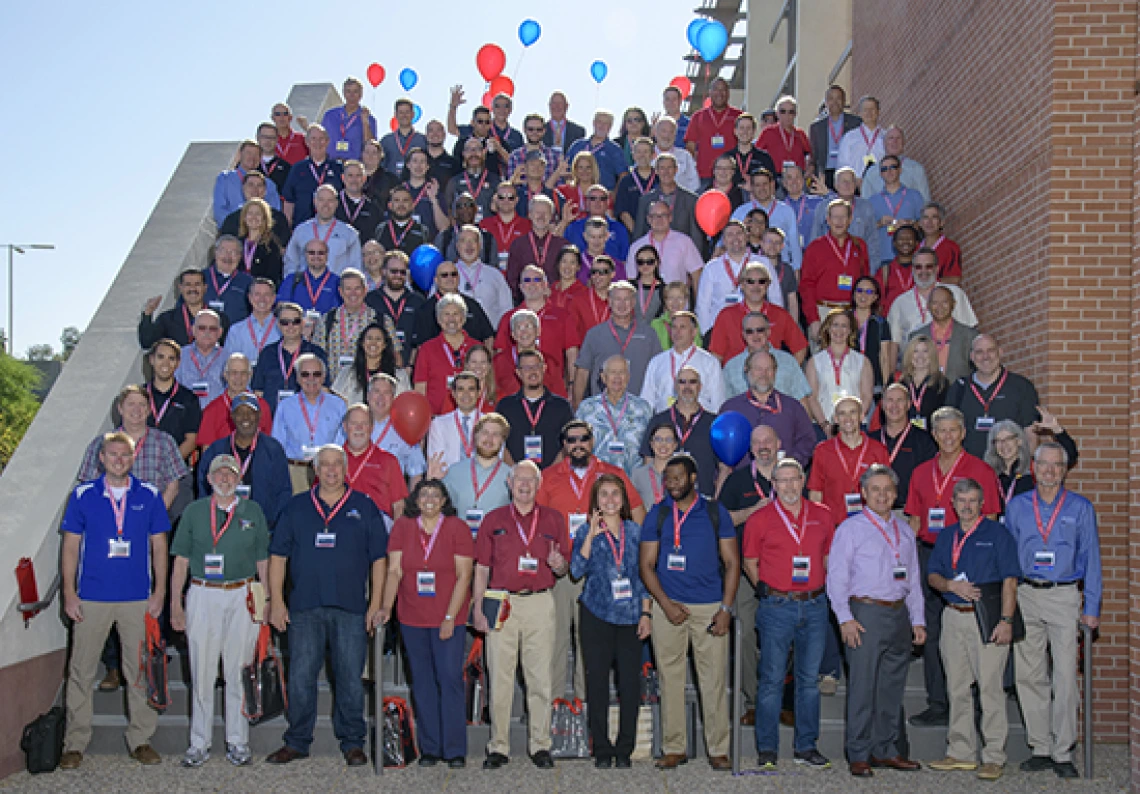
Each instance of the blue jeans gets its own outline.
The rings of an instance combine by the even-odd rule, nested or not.
[[[795,719],[794,750],[798,753],[816,749],[819,734],[820,704],[817,678],[824,647],[829,611],[826,595],[822,594],[811,601],[796,601],[779,597],[766,597],[760,600],[755,620],[761,644],[756,705],[755,735],[758,752],[776,752],[779,746],[779,721],[784,678],[789,653],[794,643]]]
[[[288,710],[287,717],[289,726],[284,735],[284,745],[307,755],[313,740],[313,731],[317,717],[318,677],[328,650],[331,657],[335,700],[333,727],[342,752],[363,748],[367,732],[364,716],[364,691],[362,679],[368,643],[364,615],[330,607],[318,608],[290,613],[289,640]]]
[[[419,748],[422,754],[449,759],[467,757],[466,697],[463,670],[467,632],[465,626],[459,624],[449,640],[440,640],[438,627],[423,628],[401,625],[401,632],[407,657],[411,664],[411,690],[417,723]]]

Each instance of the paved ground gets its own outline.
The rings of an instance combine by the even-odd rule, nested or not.
[[[595,770],[591,761],[560,762],[553,772],[539,772],[524,758],[515,758],[509,766],[496,772],[484,772],[476,766],[457,772],[439,768],[394,770],[377,779],[369,768],[348,770],[336,757],[316,757],[284,767],[271,767],[259,762],[249,768],[235,769],[222,758],[215,758],[199,770],[182,770],[171,757],[158,767],[142,768],[125,756],[89,755],[81,770],[36,776],[20,773],[0,782],[0,792],[56,792],[136,794],[223,791],[232,794],[257,791],[286,792],[374,792],[387,789],[403,792],[460,792],[475,794],[537,794],[541,792],[570,792],[640,794],[644,792],[779,792],[785,794],[865,791],[910,794],[947,794],[987,790],[989,786],[968,773],[936,773],[925,770],[915,773],[881,772],[872,781],[854,780],[843,767],[825,771],[808,771],[789,765],[775,773],[743,775],[736,779],[725,773],[713,773],[702,759],[667,774],[654,769],[649,761],[635,762],[633,770]],[[1005,794],[1018,794],[1077,791],[1090,793],[1127,792],[1128,757],[1125,745],[1107,745],[1096,748],[1095,780],[1062,781],[1049,772],[1027,774],[1012,770],[992,788]]]

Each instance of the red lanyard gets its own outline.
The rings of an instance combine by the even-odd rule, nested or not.
[[[248,452],[244,460],[241,464],[239,477],[244,480],[252,460],[258,441],[259,433],[255,433]],[[238,453],[236,445],[236,432],[231,434],[230,438],[231,444],[231,450],[235,459],[240,461],[241,457]]]
[[[347,487],[344,494],[329,514],[326,514],[317,495],[317,489],[315,486],[310,492],[311,499],[313,503],[314,507],[324,523],[326,531],[328,529],[331,522],[347,501],[349,497],[353,492],[352,487]]]
[[[482,487],[479,486],[477,476],[477,470],[475,458],[471,458],[471,476],[474,495],[474,502],[477,506],[479,500],[482,496],[489,488],[502,465],[502,460],[498,459],[493,470],[484,482]]]
[[[655,172],[651,171],[649,178],[644,184],[639,179],[636,168],[631,168],[630,171],[631,177],[640,195],[645,195],[648,191],[652,189],[656,178]]]
[[[232,275],[226,278],[224,285],[219,288],[218,283],[218,271],[216,267],[209,269],[212,286],[216,295],[220,299],[222,296],[232,283]]]
[[[837,363],[830,347],[826,350],[833,369],[836,387],[839,387],[841,383],[841,374],[843,365],[847,356],[850,351],[846,349]]]
[[[624,396],[621,409],[615,422],[612,412],[609,405],[609,400],[606,393],[601,394],[601,401],[609,423],[616,437],[619,433],[619,426],[623,419],[629,407],[630,399],[628,392]]]
[[[405,308],[407,297],[406,293],[401,298],[398,304],[398,311],[393,306],[386,293],[381,289],[381,297],[388,309],[389,314],[395,323],[399,322]]]
[[[390,236],[393,243],[393,248],[398,249],[401,245],[413,226],[413,222],[409,219],[401,235],[397,238],[394,224],[391,218],[387,223]]]
[[[377,446],[382,448],[383,441],[392,427],[391,419],[390,417],[384,420],[384,429],[379,434],[373,443]]]
[[[403,144],[400,143],[400,138],[401,136],[399,130],[396,131],[396,137],[397,147],[402,158],[406,158],[407,153],[411,147],[412,142],[416,133],[413,127],[405,139]]]
[[[715,131],[719,132],[720,127],[725,123],[730,109],[726,107],[721,113],[719,121],[716,118],[716,114],[710,106],[707,110],[709,119],[712,124]]]
[[[850,236],[847,236],[843,251],[841,252],[832,234],[829,231],[825,236],[836,257],[842,261],[842,267],[844,271],[847,269],[851,253],[852,245],[852,240]]]
[[[419,188],[419,192],[415,194],[413,201],[413,207],[418,206],[422,200],[431,182],[425,179],[424,184]],[[403,183],[410,193],[414,193],[415,190],[410,181]],[[401,150],[401,155],[405,155],[405,151]]]
[[[843,449],[846,445],[841,439],[837,437],[834,442],[836,455],[840,462],[847,477],[849,482],[857,483],[859,477],[859,473],[869,446],[869,439],[864,435],[860,433],[861,441],[859,454],[855,462],[854,471],[849,467]]]
[[[370,442],[368,450],[366,454],[359,456],[360,462],[353,472],[350,461],[346,471],[347,479],[350,486],[354,486],[363,470],[367,466],[373,455],[376,449],[376,445]],[[345,451],[348,453],[347,445]]]
[[[842,117],[836,122],[828,118],[828,128],[830,137],[833,143],[837,145],[839,144],[843,136],[843,120]]]
[[[785,138],[783,128],[777,125],[777,129],[788,156],[793,156],[793,148],[796,142],[796,131],[793,127],[793,129],[787,138]]]
[[[312,279],[310,270],[306,269],[305,274],[305,284],[312,308],[315,308],[321,294],[332,275],[332,271],[326,269],[325,275],[317,285],[315,291],[313,288]]]
[[[348,345],[355,341],[366,319],[365,313],[363,309],[353,321],[350,334],[347,322],[347,313],[346,308],[342,306],[339,311],[339,320],[342,343]]]
[[[453,418],[465,457],[472,457],[474,449],[473,434],[472,428],[471,439],[463,432],[458,409],[453,414]],[[474,420],[470,426],[474,428],[474,425],[479,419],[482,413],[476,408]]]
[[[890,452],[889,457],[889,464],[893,464],[913,426],[908,420],[905,428]],[[885,427],[880,430],[881,440],[885,447],[888,442]]]
[[[182,311],[187,340],[193,340],[192,324],[192,320],[188,309],[184,303],[182,306]]]
[[[914,287],[914,277],[912,267],[904,267],[896,260],[892,264],[890,274],[895,276],[899,284],[899,291],[904,292]]]
[[[688,354],[681,363],[680,367],[677,366],[676,359],[676,355],[674,351],[670,351],[670,357],[671,377],[672,381],[676,381],[678,371],[684,368],[693,358],[696,352],[696,347],[694,344],[690,349]]]
[[[1011,472],[1010,475],[1010,485],[1004,495],[1004,505],[1007,505],[1012,498],[1019,478],[1018,474]]]
[[[872,151],[880,132],[880,129],[876,127],[874,134],[868,141],[865,129],[865,125],[861,125],[859,129],[865,143],[868,152]]]
[[[633,327],[631,323],[626,340],[623,344],[618,334],[616,326],[611,317],[611,319],[607,322],[613,336],[618,343],[620,347],[622,355],[624,356],[627,349],[631,342],[633,335]]]
[[[662,500],[663,494],[663,485],[660,481],[661,475],[656,472],[650,464],[648,473],[652,491],[654,496],[654,502],[658,503]]]
[[[435,528],[430,532],[426,531],[422,515],[416,518],[417,524],[420,530],[419,540],[423,554],[425,569],[442,529],[443,516],[439,514]],[[430,541],[426,542],[423,537],[427,533],[430,537]]]
[[[916,412],[921,413],[920,406],[929,384],[924,381],[922,388],[916,393],[913,382],[908,382],[907,386],[910,396],[912,404]]]
[[[965,528],[960,526],[958,536],[952,540],[952,566],[954,570],[957,570],[961,553],[967,540],[980,525],[981,519],[980,517],[969,530],[963,531]]]
[[[913,293],[916,305],[918,309],[921,323],[926,324],[928,313],[927,308],[923,301],[920,297],[918,288],[916,285],[913,289]]]
[[[1039,504],[1040,498],[1038,494],[1034,492],[1033,503],[1035,519],[1038,531],[1042,537],[1043,543],[1047,546],[1050,535],[1057,520],[1061,513],[1062,508],[1067,497],[1067,491],[1062,490],[1060,499],[1057,503],[1047,524],[1043,524],[1040,511]]]
[[[948,347],[950,343],[953,331],[953,326],[952,321],[947,324],[946,333],[940,337],[939,333],[936,328],[934,323],[931,324],[931,334],[932,340],[935,344],[940,354],[943,349]],[[976,389],[974,394],[977,394]],[[986,407],[988,410],[988,403]]]
[[[514,240],[521,236],[521,232],[516,232],[516,227],[520,219],[517,215],[508,225],[503,222],[500,216],[495,216],[494,220],[497,222],[498,232],[495,236],[500,245],[500,251],[506,251]]]
[[[210,502],[211,510],[211,532],[213,544],[213,548],[215,551],[219,542],[230,526],[236,513],[237,504],[235,503],[230,510],[226,511],[227,517],[219,532],[217,526],[217,513],[219,509],[216,501],[216,497],[211,496]]]
[[[313,162],[310,158],[309,168],[314,178],[317,182],[318,187],[322,186],[327,175],[329,164],[327,161],[323,166],[319,175]]]
[[[606,538],[610,545],[616,564],[619,573],[621,573],[625,550],[625,542],[624,523],[619,516],[620,526],[620,545],[615,545],[612,533],[607,531],[605,534]]]
[[[770,490],[768,494],[765,494],[759,480],[760,476],[755,460],[753,460],[751,464],[751,471],[754,483],[756,486],[758,495],[765,499],[771,499],[774,488]]]
[[[982,406],[985,416],[989,416],[989,410],[991,405],[1001,390],[1005,382],[1008,375],[1008,370],[1004,370],[1002,375],[988,400],[984,399],[971,378],[970,387],[975,397]]]
[[[359,215],[363,208],[365,202],[363,196],[357,204],[355,212],[350,211],[347,201],[345,197],[345,192],[342,192],[340,196],[342,207],[350,224],[355,223]]]
[[[281,372],[286,386],[290,380],[297,360],[301,352],[301,347],[299,344],[297,349],[293,354],[287,370],[286,368],[283,356],[285,349],[283,340],[279,345],[278,351],[279,363]]]
[[[340,135],[341,139],[346,141],[347,128],[351,126],[354,121],[359,121],[360,117],[360,113],[359,109],[350,115],[346,114],[342,108],[342,114],[340,122]]]
[[[599,299],[596,294],[596,290],[591,289],[588,294],[590,305],[591,313],[594,319],[594,325],[599,325],[610,317],[610,307],[607,301]],[[599,312],[599,303],[601,308]]]
[[[674,538],[674,549],[679,550],[681,546],[680,536],[681,528],[684,523],[691,514],[700,501],[699,497],[694,499],[693,505],[681,515],[675,500],[672,505]]]
[[[481,280],[483,266],[481,262],[476,262],[474,269],[475,277],[474,279],[463,262],[456,261],[456,266],[473,291],[478,288],[479,281]]]
[[[586,485],[594,480],[593,474],[597,467],[597,463],[596,459],[592,459],[581,479],[577,478],[572,468],[568,468],[569,481],[576,498],[581,502]]]
[[[726,254],[723,258],[722,261],[725,272],[731,283],[734,289],[738,289],[740,282],[740,275],[734,275],[732,270],[730,257]],[[742,264],[740,273],[743,271],[743,262]],[[747,261],[748,257],[745,257],[745,262]]]
[[[798,531],[777,498],[773,503],[783,523],[789,534],[796,543],[798,552],[802,555],[802,548],[803,540],[806,535],[807,522],[809,507],[809,502],[805,501],[801,501],[801,509],[798,524]]]
[[[642,296],[645,292],[643,286],[639,282],[638,297],[639,307],[643,316],[647,315],[649,307],[652,301],[657,285],[656,280],[650,287],[647,295],[643,300]]]
[[[900,531],[896,519],[892,516],[889,522],[894,528],[895,540],[893,545],[886,530],[872,510],[864,508],[863,513],[878,530],[889,547],[894,553],[896,562],[901,562],[900,554],[901,544],[901,540]]]
[[[530,406],[530,400],[524,397],[521,401],[524,411],[532,429],[532,433],[537,432],[537,425],[540,420],[546,404],[546,398],[543,397],[538,406],[537,412],[532,412]]]
[[[751,147],[746,160],[742,160],[739,149],[734,153],[738,167],[739,173],[743,178],[750,174],[750,165],[756,149]]]
[[[523,542],[525,547],[528,551],[531,544],[536,533],[538,518],[538,509],[537,505],[532,507],[529,533],[524,532],[521,522],[521,517],[518,513],[512,503],[510,510],[520,538]]]
[[[466,170],[463,174],[463,179],[469,191],[476,200],[477,202],[488,177],[488,172],[484,169],[478,183],[478,187],[473,187],[470,180],[470,174]]]
[[[308,409],[308,400],[306,396],[302,394],[299,401],[304,420],[309,431],[310,437],[310,442],[315,441],[317,427],[325,398],[323,390],[318,401],[315,417],[311,418]]]
[[[534,255],[536,264],[542,267],[546,260],[547,254],[553,238],[552,234],[546,234],[542,250],[540,255],[537,243],[537,238],[533,231],[528,235]]]
[[[108,485],[104,482],[112,509],[117,530],[117,534],[120,539],[122,538],[126,514],[127,500],[130,488],[129,483],[121,499],[116,500]]]
[[[677,422],[677,416],[675,406],[671,406],[670,411],[672,419],[679,441],[678,447],[683,448],[688,438],[692,434],[703,412],[700,408],[690,420],[688,430],[682,434],[680,426]]]
[[[216,347],[215,351],[206,360],[204,368],[201,361],[197,353],[196,347],[192,346],[189,352],[190,357],[199,377],[206,378],[208,372],[223,351],[220,347]]]
[[[251,341],[259,354],[264,348],[267,343],[268,339],[276,325],[276,317],[270,316],[266,329],[260,340],[255,335],[253,327],[255,319],[251,314],[247,328]]]
[[[463,361],[468,351],[468,344],[466,338],[458,350],[453,350],[451,346],[443,335],[439,337],[444,352],[448,359],[454,373],[458,374],[463,365]]]
[[[884,189],[881,194],[890,211],[892,217],[897,218],[898,213],[901,208],[907,192],[907,190],[904,185],[899,194],[899,198],[897,206],[892,204],[886,190]]]
[[[147,390],[151,413],[154,419],[156,427],[160,424],[175,395],[179,389],[178,384],[175,380],[170,393],[163,404],[161,410],[157,410],[154,398],[153,384],[147,383]]]
[[[782,409],[782,403],[778,392],[773,390],[770,394],[770,399],[774,399],[776,405],[774,409],[770,406],[766,402],[762,403],[753,396],[751,392],[748,393],[748,399],[751,405],[762,411],[766,411],[775,415],[779,415]]]
[[[935,492],[935,504],[940,503],[944,492],[947,486],[952,481],[953,475],[963,459],[965,455],[964,450],[960,450],[945,478],[939,481],[939,468],[938,459],[935,458],[932,469],[932,479]]]

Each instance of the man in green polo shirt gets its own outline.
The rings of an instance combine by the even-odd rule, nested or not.
[[[208,759],[213,726],[216,671],[221,657],[225,678],[226,758],[237,767],[250,763],[248,720],[242,714],[241,668],[250,663],[260,627],[251,613],[255,598],[249,597],[254,579],[267,582],[269,532],[263,512],[258,503],[235,496],[240,477],[240,465],[234,457],[223,453],[210,462],[208,477],[214,495],[195,501],[185,511],[170,551],[175,557],[171,588],[172,595],[171,622],[174,629],[187,632],[193,693],[190,745],[181,763],[187,767],[199,767]],[[182,604],[182,592],[189,574],[190,587]],[[255,597],[264,600],[260,591]]]

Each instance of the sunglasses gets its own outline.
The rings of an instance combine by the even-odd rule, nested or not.
[[[781,109],[777,111],[779,115],[795,115],[797,110],[793,109]]]
[[[855,289],[855,294],[870,295],[877,295],[877,291],[873,288],[863,287],[859,287]]]
[[[323,377],[321,371],[305,371],[299,373],[299,377],[302,379],[319,378]]]
[[[699,385],[700,381],[696,379],[681,379],[676,382],[680,385]]]
[[[285,111],[274,111],[272,115],[275,117],[281,117],[290,116],[289,112]]]
[[[541,277],[523,277],[521,280],[522,283],[540,283],[545,280]]]
[[[587,201],[608,201],[607,197],[603,196],[586,196]]]
[[[657,259],[639,259],[635,260],[639,266],[657,266]]]
[[[278,323],[281,327],[285,327],[298,326],[302,324],[302,319],[298,318],[294,319],[279,319]]]
[[[565,441],[569,444],[575,444],[586,443],[592,438],[588,435],[577,435],[573,436],[567,436]]]
[[[452,272],[441,272],[437,273],[437,278],[449,278],[458,277],[458,271]]]
[[[613,270],[609,269],[601,268],[603,269],[591,269],[590,273],[595,276],[600,275],[609,275],[613,273]]]
[[[886,172],[899,170],[899,165],[884,165],[880,167],[880,173],[886,173]]]
[[[544,132],[544,127],[527,127],[525,132],[532,133],[540,133]]]
[[[513,195],[497,195],[496,198],[500,201],[516,201],[518,197],[512,194]]]

